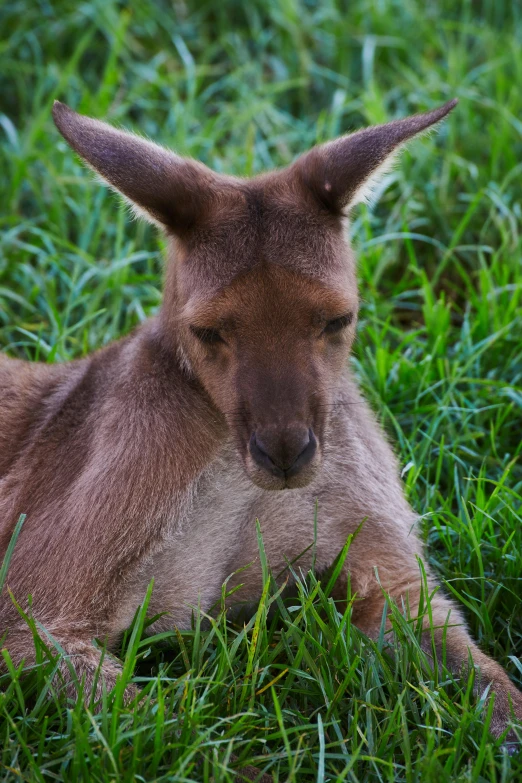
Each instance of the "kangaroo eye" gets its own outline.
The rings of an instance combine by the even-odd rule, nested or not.
[[[323,330],[323,334],[330,335],[335,334],[340,332],[344,329],[352,322],[353,318],[353,313],[348,313],[340,317],[333,319],[328,322]]]
[[[224,341],[217,329],[202,327],[190,326],[190,330],[200,342],[206,345],[215,345],[219,343],[224,343]]]

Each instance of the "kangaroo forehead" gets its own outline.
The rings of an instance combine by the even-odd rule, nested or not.
[[[318,207],[302,202],[284,188],[269,188],[247,184],[221,199],[185,241],[183,255],[194,271],[201,271],[212,288],[220,288],[264,261],[327,284],[334,284],[342,271],[354,265],[351,252],[343,238],[343,227],[339,220],[323,213]]]
[[[305,324],[312,320],[318,324],[323,320],[338,317],[357,309],[358,303],[357,290],[347,276],[334,287],[286,269],[279,265],[262,262],[254,267],[237,275],[231,283],[209,297],[205,292],[190,297],[179,316],[189,323],[204,326],[210,323],[226,328],[241,328],[243,324],[257,325],[262,332],[269,323],[275,323],[282,332],[290,323]]]

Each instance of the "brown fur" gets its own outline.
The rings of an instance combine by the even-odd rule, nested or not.
[[[254,520],[259,517],[272,570],[277,575],[313,542],[315,502],[319,509],[315,567],[328,569],[350,535],[366,520],[349,553],[345,570],[358,597],[354,619],[369,636],[377,635],[384,604],[380,584],[398,600],[417,606],[421,587],[416,557],[422,555],[414,514],[404,498],[393,454],[345,366],[355,332],[358,301],[354,258],[343,232],[343,213],[362,197],[402,143],[444,118],[454,101],[438,110],[356,133],[312,150],[287,169],[250,180],[223,177],[155,145],[55,104],[55,123],[74,149],[109,183],[169,234],[169,252],[163,305],[159,315],[122,340],[85,359],[62,366],[47,366],[0,358],[0,545],[4,552],[20,513],[28,514],[9,567],[7,585],[23,608],[31,594],[33,615],[64,648],[90,688],[99,658],[91,640],[98,636],[116,644],[155,577],[151,612],[168,612],[157,622],[157,628],[188,625],[194,604],[209,609],[219,597],[223,580],[244,565],[255,564],[240,575],[242,601],[255,602],[262,590]],[[452,624],[447,633],[447,663],[458,674],[471,654],[480,671],[477,689],[490,684],[496,695],[492,729],[498,736],[513,715],[522,719],[522,697],[499,665],[480,652],[468,634],[460,610],[439,592],[432,602],[435,625]],[[32,640],[8,597],[2,597],[0,628],[8,631],[7,646],[16,663],[35,659]],[[102,671],[109,687],[118,673],[117,664],[107,658]],[[310,552],[300,560],[301,569],[311,567]]]

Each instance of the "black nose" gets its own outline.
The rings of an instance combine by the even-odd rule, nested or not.
[[[314,458],[317,448],[317,441],[312,429],[293,430],[280,434],[267,431],[261,436],[259,432],[254,432],[250,439],[249,446],[250,454],[257,464],[274,475],[283,478],[288,478],[295,475]]]

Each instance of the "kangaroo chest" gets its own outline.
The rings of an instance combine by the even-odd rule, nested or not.
[[[150,583],[154,579],[153,594],[149,614],[167,613],[158,627],[172,627],[173,623],[182,627],[189,622],[192,608],[199,604],[206,612],[220,598],[223,584],[230,576],[230,585],[249,582],[248,597],[254,600],[259,580],[259,548],[256,520],[260,522],[264,546],[271,563],[284,566],[287,558],[291,561],[314,542],[315,494],[313,489],[272,492],[257,488],[247,477],[233,449],[227,447],[187,491],[185,498],[173,514],[165,535],[152,554],[147,557],[129,582],[116,624],[119,632],[130,622]],[[233,574],[247,566],[240,574]]]

